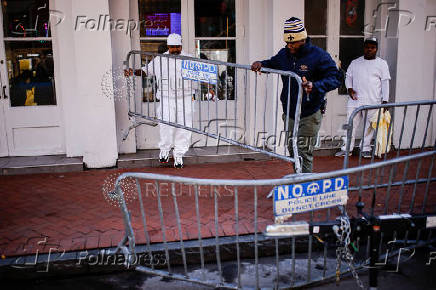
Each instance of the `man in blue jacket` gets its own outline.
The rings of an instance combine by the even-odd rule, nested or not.
[[[313,162],[313,151],[317,136],[321,125],[322,115],[320,108],[324,106],[326,102],[324,98],[326,93],[339,87],[341,83],[340,78],[340,74],[335,63],[327,52],[320,48],[312,45],[305,29],[302,20],[293,17],[285,21],[284,30],[284,41],[288,44],[274,56],[268,60],[254,62],[250,68],[254,71],[260,71],[262,67],[293,72],[300,76],[302,80],[303,94],[297,144],[299,154],[302,158],[302,172],[312,172]],[[289,77],[282,76],[283,87],[280,99],[281,99],[283,111],[283,120],[290,123],[288,125],[289,137],[292,137],[292,132],[294,125],[294,120],[298,94],[298,82],[293,78],[291,78],[290,93],[288,97]],[[288,148],[291,156],[293,156],[292,144],[291,140],[287,140]]]

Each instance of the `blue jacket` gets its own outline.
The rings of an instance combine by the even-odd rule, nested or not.
[[[263,67],[286,71],[292,71],[301,77],[305,76],[307,80],[313,82],[313,88],[308,100],[306,94],[303,89],[303,97],[301,111],[301,117],[305,117],[317,112],[325,101],[324,97],[327,92],[338,88],[341,84],[341,77],[335,63],[327,52],[320,48],[311,44],[310,39],[307,39],[306,44],[303,45],[295,55],[292,55],[287,47],[283,48],[274,56],[270,59],[261,62]],[[298,94],[298,85],[295,79],[291,77],[291,88],[289,117],[294,118],[295,114],[295,110]],[[283,86],[280,99],[281,99],[284,114],[287,115],[288,87],[288,77],[282,76]]]

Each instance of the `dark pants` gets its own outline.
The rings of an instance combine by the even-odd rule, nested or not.
[[[303,173],[308,173],[312,172],[313,164],[313,152],[317,137],[321,124],[322,119],[322,115],[321,111],[317,111],[317,112],[313,114],[306,117],[301,118],[299,124],[298,135],[297,143],[298,153],[302,158],[302,165],[301,163]],[[288,129],[289,134],[288,145],[288,149],[291,157],[293,156],[292,137],[294,122],[293,118],[288,118],[289,122]],[[286,122],[286,117],[287,116],[283,115],[284,122]],[[294,168],[295,171],[295,165]]]

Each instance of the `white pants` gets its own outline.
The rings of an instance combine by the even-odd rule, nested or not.
[[[190,96],[183,99],[180,94],[177,98],[177,104],[175,97],[161,97],[160,101],[157,105],[157,116],[161,119],[168,122],[179,124],[186,127],[192,127],[192,108],[193,110],[192,99]],[[165,151],[170,151],[174,145],[174,151],[173,153],[174,157],[182,157],[189,149],[191,142],[191,131],[160,123],[159,125],[160,133],[159,149]]]
[[[364,133],[361,142],[363,142],[362,147],[363,152],[367,151],[371,151],[370,143],[373,138],[374,130],[371,126],[371,120],[373,116],[377,113],[377,110],[367,110],[367,114],[366,121],[364,125]],[[353,122],[353,127],[350,145],[350,153],[353,149],[355,144],[355,137],[357,129],[362,122],[364,121],[365,117],[365,110],[358,112],[355,116]],[[352,113],[357,107],[347,107],[347,123]],[[347,137],[345,136],[343,144],[345,144],[341,148],[341,150],[346,151],[346,141]]]

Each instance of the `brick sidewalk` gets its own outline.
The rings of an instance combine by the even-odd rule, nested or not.
[[[203,178],[226,179],[256,179],[279,178],[292,171],[289,164],[278,160],[191,165],[181,170],[170,168],[145,168],[126,170],[96,170],[59,174],[41,174],[14,176],[0,176],[0,254],[9,256],[48,252],[50,247],[56,246],[67,251],[116,246],[123,236],[124,227],[120,209],[106,201],[102,192],[102,186],[106,178],[111,175],[129,171],[158,173]],[[180,213],[184,239],[194,239],[198,237],[194,197],[194,193],[191,187],[177,185],[177,200]],[[141,182],[147,221],[147,226],[152,242],[162,242],[162,235],[155,188],[153,183]],[[232,189],[221,187],[218,192],[220,235],[231,235],[235,233],[234,212],[234,199]],[[254,233],[254,197],[252,188],[242,187],[238,189],[239,202],[240,234]],[[208,187],[200,187],[199,203],[202,229],[202,238],[215,236],[214,211],[214,198]],[[162,206],[165,218],[166,234],[167,241],[179,240],[173,199],[169,193],[170,186],[161,185]],[[264,198],[272,188],[260,187],[256,190],[258,194],[258,231],[263,231],[266,225],[272,223],[272,200]],[[132,223],[138,244],[145,243],[145,238],[138,203],[134,201],[128,204],[132,212]],[[342,168],[342,159],[331,157],[315,157],[315,172],[329,171]],[[425,185],[418,185],[415,204],[418,209],[422,204]],[[381,211],[384,206],[384,191],[378,189],[375,204]],[[436,189],[431,188],[427,208],[433,210],[436,203]],[[405,210],[410,201],[413,186],[405,186],[404,191]],[[355,213],[354,205],[358,194],[353,192],[348,204],[350,212]],[[408,177],[414,178],[416,174],[417,162],[411,162]],[[325,219],[326,210],[315,212],[314,219]],[[422,177],[428,174],[428,160],[422,163]],[[367,197],[369,203],[373,191],[363,191],[362,195]],[[352,157],[351,164],[356,164],[358,158]],[[301,214],[298,218],[308,218],[309,214]],[[393,205],[399,199],[393,195]],[[383,175],[386,182],[388,169]],[[402,176],[402,171],[398,171],[398,176]],[[435,176],[434,168],[431,176]]]

